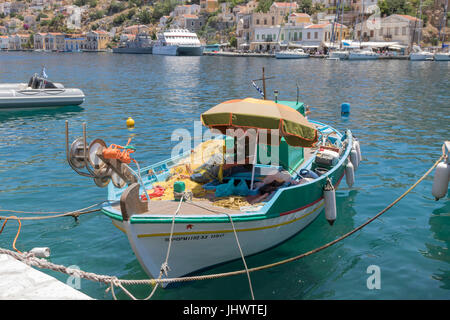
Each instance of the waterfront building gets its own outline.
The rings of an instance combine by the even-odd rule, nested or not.
[[[83,50],[86,42],[86,37],[82,34],[74,34],[70,35],[66,35],[65,40],[65,51],[68,52],[79,52]]]
[[[322,46],[325,46],[331,42],[332,38],[333,28],[333,24],[328,22],[323,24],[314,24],[306,26],[302,36],[302,45],[306,48],[318,48]],[[336,23],[335,26],[335,43],[338,43],[340,39],[344,40],[349,38],[350,34],[350,30],[347,26],[343,25]],[[342,36],[341,33],[341,28],[342,30]]]
[[[9,37],[4,35],[5,36],[0,36],[0,50],[8,50],[9,48]]]
[[[239,12],[236,18],[237,20],[236,30],[236,34],[237,44],[239,49],[248,49],[248,47],[253,38],[254,29],[252,26],[252,13],[247,13],[244,10],[243,13]]]
[[[279,25],[275,26],[259,27],[254,27],[254,37],[249,47],[252,50],[260,52],[272,52],[283,47],[295,46],[310,49],[316,49],[330,45],[333,25],[331,23],[319,24],[310,24],[302,23],[297,25],[291,24]],[[335,28],[335,40],[336,44],[340,39],[347,39],[350,33],[348,27],[342,25],[342,38],[341,35],[341,25],[336,23]]]
[[[44,37],[45,45],[45,50],[52,51],[56,51],[61,52],[65,51],[65,36],[63,33],[55,32],[49,32],[51,33],[47,33]]]
[[[86,42],[83,51],[106,51],[110,38],[109,34],[105,31],[101,30],[96,30],[98,31],[89,31],[86,35]]]
[[[34,39],[33,43],[35,51],[36,50],[45,50],[45,33],[35,33],[34,35]]]
[[[355,25],[356,39],[362,38],[362,41],[368,41],[381,42],[385,41],[394,42],[398,42],[399,44],[408,46],[415,42],[417,42],[419,33],[423,23],[420,19],[407,15],[394,14],[380,19],[375,23],[370,19],[364,21]]]
[[[29,34],[15,34],[9,36],[9,50],[22,50],[27,48],[29,42],[30,36]]]

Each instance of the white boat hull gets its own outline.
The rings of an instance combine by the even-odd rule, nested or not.
[[[409,57],[411,61],[422,61],[433,60],[433,54],[429,52],[419,52],[415,53],[411,53]]]
[[[192,225],[185,223],[176,223],[172,240],[170,255],[168,262],[170,269],[167,276],[170,278],[183,276],[214,265],[241,258],[231,223],[199,223]],[[321,213],[324,203],[322,198],[316,202],[305,208],[269,219],[235,222],[235,226],[241,247],[245,256],[257,253],[272,247],[286,240],[302,230],[308,225]],[[114,225],[127,234],[129,241],[136,256],[148,275],[154,278],[158,278],[162,264],[166,258],[171,227],[171,223],[130,223],[112,219]]]
[[[181,56],[183,55],[188,56],[201,56],[203,53],[203,47],[199,46],[180,46],[176,45],[160,46],[155,45],[154,47],[153,45],[153,50],[152,54],[157,55]]]
[[[348,58],[348,60],[374,60],[378,59],[379,55],[377,54],[360,53],[356,52],[350,52]]]
[[[347,60],[349,57],[349,52],[345,51],[332,51],[329,56],[330,59],[334,59]]]
[[[10,85],[6,84],[0,86],[0,109],[15,108],[53,107],[58,106],[74,106],[79,105],[85,101],[85,95],[81,90],[68,88],[68,89],[63,88],[49,89],[22,89],[14,88],[14,84]]]
[[[305,53],[297,54],[299,53],[288,53],[276,52],[275,55],[276,58],[279,59],[298,59],[309,58],[309,54]]]
[[[450,53],[435,53],[434,58],[435,61],[450,61]]]

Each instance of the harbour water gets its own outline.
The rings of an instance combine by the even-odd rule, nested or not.
[[[319,59],[279,60],[273,58],[181,57],[143,55],[20,53],[0,53],[0,82],[25,82],[44,65],[51,80],[82,89],[87,100],[80,107],[0,112],[0,209],[32,211],[67,211],[81,208],[106,200],[106,189],[99,189],[93,182],[74,173],[65,161],[64,138],[64,122],[69,121],[72,139],[81,135],[81,123],[87,122],[89,138],[104,138],[107,143],[125,144],[130,135],[134,135],[135,157],[143,166],[168,158],[175,142],[171,142],[172,131],[180,127],[191,130],[203,111],[220,102],[234,98],[259,97],[250,80],[260,78],[262,66],[274,79],[268,80],[268,95],[273,98],[272,90],[279,90],[279,100],[296,100],[296,80],[300,86],[300,100],[311,106],[311,117],[342,130],[349,127],[360,140],[364,160],[356,173],[356,184],[350,189],[342,182],[337,194],[338,218],[332,228],[322,215],[302,232],[279,246],[246,259],[249,267],[270,263],[308,251],[336,238],[364,222],[381,210],[407,189],[439,158],[443,141],[450,138],[450,64],[446,62],[416,62],[397,60],[369,61],[332,61]],[[450,299],[450,202],[448,196],[436,203],[431,195],[431,175],[403,200],[379,219],[349,238],[321,252],[301,260],[275,268],[250,274],[256,299]],[[34,247],[49,246],[52,252],[50,260],[56,264],[74,265],[86,271],[129,279],[143,279],[147,277],[136,259],[124,234],[113,226],[108,218],[99,213],[80,216],[78,223],[71,218],[23,222],[17,248],[25,252]],[[153,299],[250,299],[246,275],[187,283],[174,288],[158,290]],[[96,299],[112,299],[103,285],[82,279],[80,291]],[[18,226],[10,220],[0,236],[0,247],[11,248]],[[367,267],[377,265],[381,273],[381,288],[369,290],[367,286]],[[215,273],[243,269],[242,261],[238,260],[205,271]],[[344,102],[351,103],[351,115],[347,118],[340,117],[340,105]],[[130,289],[140,298],[147,296],[151,289],[137,286]],[[130,115],[136,122],[136,128],[130,133],[124,122]],[[67,275],[43,270],[65,283]],[[119,298],[128,298],[119,292]]]

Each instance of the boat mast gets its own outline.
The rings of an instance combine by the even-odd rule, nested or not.
[[[416,17],[414,25],[413,33],[411,38],[410,47],[410,51],[411,51],[413,46],[414,40],[416,34],[417,24],[418,8],[416,12]]]
[[[331,49],[329,50],[332,50],[334,46],[335,39],[336,21],[338,20],[339,14],[339,10],[340,0],[338,0],[336,7],[336,12],[335,17],[332,24],[332,32],[330,41]]]
[[[341,6],[342,4],[341,20],[340,35],[339,39],[340,37],[339,46],[340,50],[342,50],[342,41],[343,33],[342,35],[343,30],[344,14],[344,3],[345,5],[344,1],[343,0]]]
[[[362,47],[362,28],[364,20],[364,0],[361,0],[362,4],[361,9],[361,20],[360,31],[360,35],[359,44],[361,50]]]
[[[419,6],[419,18],[422,22],[422,26],[421,24],[419,33],[418,37],[418,46],[420,47],[421,36],[422,32],[423,25],[422,16],[422,0],[421,0]]]
[[[441,35],[441,29],[443,29],[442,36],[441,50],[442,49],[444,48],[445,38],[446,35],[445,30],[447,23],[447,18],[448,4],[448,0],[447,0],[445,4],[443,16],[443,18],[441,22],[441,27],[440,25],[438,38],[440,41]]]

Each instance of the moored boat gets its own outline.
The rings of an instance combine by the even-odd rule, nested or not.
[[[413,48],[413,52],[410,53],[409,58],[410,60],[415,61],[429,61],[433,60],[434,56],[434,55],[432,52],[424,51],[419,47],[418,46],[414,46]]]
[[[450,61],[450,52],[439,52],[434,54],[434,60],[437,61]]]
[[[203,47],[200,42],[196,34],[186,29],[172,29],[162,32],[157,35],[157,40],[153,46],[152,54],[157,55],[184,56],[199,56],[203,54]]]
[[[329,55],[329,59],[331,59],[347,60],[349,57],[349,53],[348,51],[338,50],[336,51],[331,51]]]
[[[300,49],[286,49],[288,50],[276,51],[275,53],[275,57],[278,59],[294,59],[309,58],[309,54],[304,52],[304,50]]]
[[[374,52],[371,50],[354,50],[350,52],[348,56],[348,60],[374,60],[379,58],[379,54]]]
[[[66,88],[60,83],[56,83],[48,80],[45,76],[34,74],[30,79],[28,83],[10,83],[0,84],[0,109],[47,107],[66,106],[74,106],[82,104],[85,100],[85,96],[81,89],[73,88]]]
[[[74,141],[71,147],[67,144],[67,159],[72,168],[79,173],[85,167],[98,186],[108,186],[108,204],[101,209],[116,227],[125,233],[138,260],[149,276],[156,278],[163,276],[161,272],[168,257],[168,245],[172,242],[166,277],[176,277],[240,257],[235,236],[237,236],[244,255],[251,255],[275,246],[304,229],[326,208],[326,219],[333,223],[333,204],[324,198],[325,190],[333,190],[338,187],[350,162],[355,161],[356,143],[350,130],[341,132],[321,122],[308,120],[304,116],[304,104],[297,101],[271,101],[248,98],[223,102],[202,114],[201,119],[204,125],[221,133],[216,139],[205,141],[194,149],[142,169],[132,170],[128,165],[132,161],[131,154],[135,149],[129,145],[122,147],[115,145],[108,147],[102,140],[96,139],[88,146],[85,136]],[[279,162],[267,163],[260,157],[262,148],[272,155],[279,149]],[[270,141],[258,143],[261,130],[270,130]],[[252,144],[245,138],[252,128],[257,130]],[[236,136],[230,136],[229,129],[243,130]],[[245,150],[239,163],[240,151]],[[66,126],[66,142],[68,142],[68,130]]]

